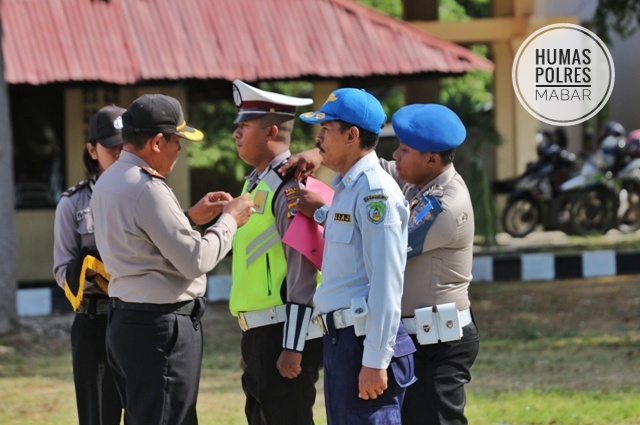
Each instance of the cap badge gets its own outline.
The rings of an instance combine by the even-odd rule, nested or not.
[[[123,117],[119,116],[113,121],[113,125],[114,129],[121,130],[123,127],[123,123],[122,118]]]
[[[333,93],[331,93],[328,98],[326,102],[332,102],[338,100],[338,97]]]
[[[240,107],[242,104],[242,97],[238,88],[234,83],[233,88],[233,96],[234,102],[237,107]]]

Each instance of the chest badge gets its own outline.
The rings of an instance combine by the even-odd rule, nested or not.
[[[254,204],[255,213],[263,214],[265,210],[266,203],[268,198],[268,192],[263,190],[256,191],[256,192],[253,200]]]

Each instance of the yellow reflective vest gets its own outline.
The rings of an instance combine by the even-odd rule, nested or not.
[[[240,312],[259,310],[284,304],[281,294],[281,289],[286,277],[286,260],[280,236],[277,229],[273,206],[274,197],[283,181],[276,171],[270,170],[258,184],[252,192],[251,197],[255,204],[255,211],[248,222],[237,231],[233,244],[232,283],[229,305],[231,312],[235,317]],[[246,193],[248,186],[247,181],[241,193]]]

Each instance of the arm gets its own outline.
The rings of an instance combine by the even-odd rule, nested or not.
[[[188,279],[196,279],[212,269],[219,263],[231,249],[232,240],[237,228],[249,219],[251,212],[252,202],[246,197],[240,197],[229,203],[223,208],[223,213],[215,224],[207,228],[203,237],[192,228],[172,192],[163,182],[154,182],[146,187],[138,203],[138,209],[136,215],[138,219],[137,225],[146,233],[167,260],[182,274]]]
[[[64,195],[60,200],[56,208],[54,226],[54,262],[53,271],[56,282],[60,287],[64,289],[66,272],[68,266],[75,258],[79,252],[81,243],[79,234],[76,231],[77,224],[75,220],[75,208],[70,198]]]
[[[356,208],[357,220],[361,228],[364,263],[370,285],[368,300],[369,313],[366,320],[366,335],[364,343],[363,364],[359,380],[360,398],[376,398],[386,387],[386,369],[390,363],[400,320],[403,274],[406,261],[407,229],[408,211],[402,199],[394,199],[393,195],[381,190],[375,190],[366,195],[376,197],[375,201],[366,201],[361,197]],[[379,204],[382,218],[375,224],[370,218],[374,202]],[[384,247],[384,261],[380,261],[380,247]]]
[[[304,255],[287,245],[283,244],[287,267],[287,322],[285,326],[285,337],[283,341],[283,350],[276,365],[282,376],[288,378],[295,378],[301,371],[302,352],[304,345],[308,323],[303,323],[301,327],[297,327],[298,318],[304,319],[306,314],[310,317],[313,308],[312,301],[316,286],[317,269]],[[281,237],[285,234],[294,216],[290,211],[297,208],[298,198],[301,191],[300,185],[295,181],[290,181],[281,188],[275,201],[274,208],[277,229]],[[289,338],[289,331],[295,336]]]
[[[295,167],[295,171],[294,178],[299,181],[312,174],[322,165],[322,158],[318,148],[314,148],[309,150],[301,152],[290,157],[280,170],[281,175],[285,175],[287,171]]]

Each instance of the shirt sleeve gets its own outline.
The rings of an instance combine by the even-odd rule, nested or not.
[[[292,302],[311,306],[316,287],[317,270],[313,263],[298,251],[287,245],[283,244],[287,270],[286,276],[287,290],[287,302]],[[297,198],[302,185],[293,180],[284,184],[279,191],[274,204],[274,212],[277,228],[279,233],[282,238],[286,232],[297,210]]]
[[[195,279],[212,270],[229,251],[232,245],[232,239],[237,229],[235,221],[229,214],[222,214],[216,223],[208,228],[203,236],[191,227],[188,220],[172,192],[163,182],[153,181],[146,187],[138,201],[136,217],[139,217],[137,224],[148,236],[164,257],[182,274],[188,279]]]
[[[54,263],[53,267],[54,277],[58,285],[62,288],[64,288],[67,267],[80,251],[80,246],[81,242],[80,237],[76,230],[77,224],[75,218],[75,208],[71,199],[67,196],[63,196],[56,207],[54,223],[54,245],[53,249]]]
[[[402,199],[396,199],[383,191],[377,190],[357,199],[356,216],[361,230],[364,262],[370,285],[368,300],[368,311],[366,322],[366,334],[362,365],[383,370],[389,365],[393,352],[401,314],[401,299],[403,287],[403,275],[406,259],[407,234],[406,227],[408,213]]]

